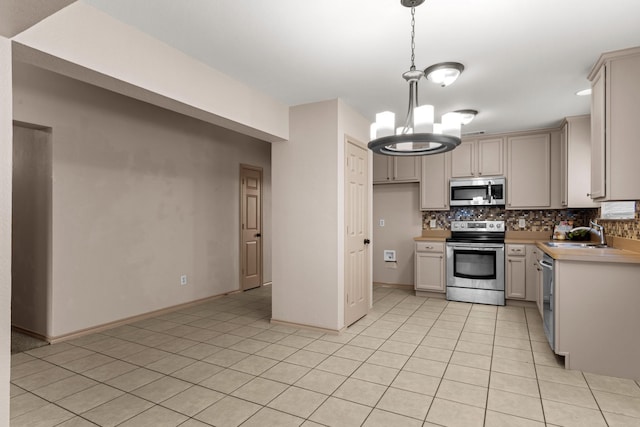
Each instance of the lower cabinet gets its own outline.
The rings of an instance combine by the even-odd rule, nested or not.
[[[542,268],[539,263],[542,258],[543,254],[541,250],[536,248],[535,251],[535,256],[532,262],[532,266],[535,270],[534,277],[536,288],[536,303],[541,317],[543,317],[543,306],[544,302],[543,289],[543,272]]]
[[[433,241],[420,241],[415,243],[415,290],[420,291],[427,291],[445,293],[445,250],[443,242]]]
[[[525,245],[516,245],[510,244],[505,247],[507,253],[505,274],[506,294],[507,299],[526,299],[526,258]]]
[[[506,298],[530,301],[538,301],[538,283],[536,273],[538,272],[536,269],[537,263],[536,259],[538,250],[534,244],[506,244],[506,261],[505,276]]]

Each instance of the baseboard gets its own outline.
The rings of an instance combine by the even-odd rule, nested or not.
[[[446,299],[446,295],[445,293],[426,291],[422,291],[416,290],[415,293],[416,296],[441,299]]]
[[[51,343],[50,339],[46,336],[24,328],[15,325],[11,325],[11,330],[17,332],[27,335],[42,341],[47,341],[47,342]]]
[[[337,330],[325,328],[309,325],[279,320],[273,318],[269,321],[273,324],[291,327],[297,329],[303,329],[313,331],[321,332],[334,335],[339,335],[345,328]]]
[[[415,285],[407,284],[398,284],[392,283],[374,282],[373,285],[375,287],[389,288],[404,289],[413,289]]]
[[[57,336],[48,336],[41,338],[53,344],[78,338],[95,333],[98,333],[110,329],[161,315],[182,309],[194,306],[230,295],[240,293],[236,290],[221,294],[204,298],[189,302],[180,304],[140,314],[99,325]]]
[[[537,310],[537,303],[533,301],[517,300],[507,299],[506,301],[506,305],[508,306],[512,306],[528,308],[536,308]]]

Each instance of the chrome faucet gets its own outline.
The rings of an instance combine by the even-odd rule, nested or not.
[[[606,246],[606,242],[604,234],[604,228],[603,226],[598,224],[591,220],[590,221],[590,225],[594,230],[595,228],[594,232],[600,237],[600,243],[598,243],[602,246]]]

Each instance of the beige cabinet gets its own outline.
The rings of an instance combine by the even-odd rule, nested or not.
[[[449,189],[450,167],[450,156],[451,152],[441,154],[422,156],[421,163],[420,194],[420,210],[449,210]]]
[[[506,299],[526,299],[526,258],[525,245],[519,245],[507,244],[506,249],[507,254],[506,261]]]
[[[551,134],[546,132],[507,137],[506,153],[507,175],[507,209],[551,208]]]
[[[640,85],[637,80],[640,73],[640,47],[603,54],[600,58],[589,76],[592,85],[591,110],[591,198],[601,201],[612,200],[640,200],[640,168],[637,160],[640,156],[640,126],[637,113],[640,108]]]
[[[590,197],[591,175],[591,138],[590,115],[579,116],[567,117],[563,123],[561,133],[561,174],[560,178],[561,202],[561,208],[597,208],[599,204]]]
[[[499,176],[504,175],[504,169],[503,165],[504,159],[504,142],[502,138],[489,138],[487,139],[465,139],[456,149],[451,152],[451,177],[457,178],[470,177],[493,176]]]
[[[373,184],[394,183],[419,182],[420,178],[420,166],[421,156],[389,156],[373,154]]]
[[[506,251],[505,282],[506,299],[517,299],[529,301],[537,301],[538,297],[538,279],[536,265],[537,267],[538,250],[534,244],[506,244]]]
[[[531,250],[532,256],[530,261],[528,264],[532,271],[533,285],[534,283],[536,297],[535,299],[540,316],[543,317],[543,303],[544,305],[543,296],[543,273],[541,265],[539,263],[543,256],[543,252],[539,249],[537,247],[533,247],[532,252]]]
[[[638,336],[640,291],[637,280],[640,275],[640,264],[634,263],[555,260],[554,265],[555,294],[554,292],[555,352],[564,356],[565,367],[614,377],[640,379],[640,340]]]
[[[415,291],[425,291],[445,293],[445,250],[444,243],[436,241],[421,241],[415,243]]]

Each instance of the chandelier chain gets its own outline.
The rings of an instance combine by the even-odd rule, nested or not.
[[[415,70],[415,63],[414,65],[415,57],[415,7],[411,7],[411,70]]]

